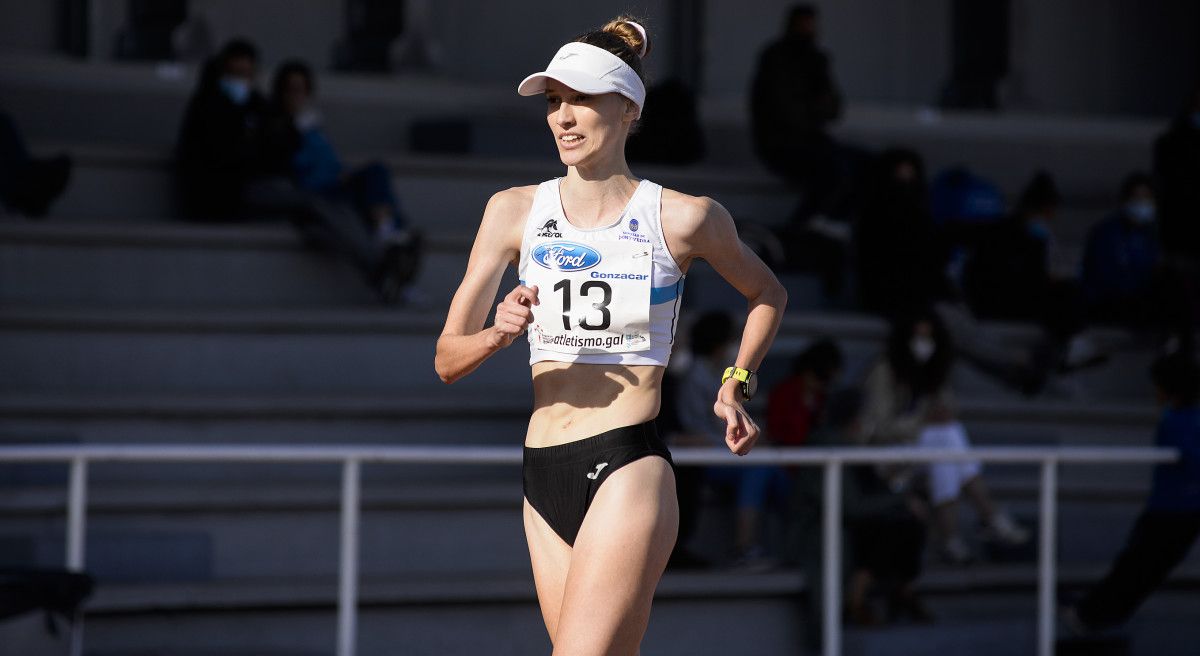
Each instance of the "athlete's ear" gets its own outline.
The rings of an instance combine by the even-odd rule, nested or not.
[[[638,107],[632,100],[626,99],[625,106],[625,110],[623,118],[631,123],[639,118],[641,110]]]

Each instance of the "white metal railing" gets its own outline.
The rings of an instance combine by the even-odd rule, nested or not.
[[[65,462],[70,464],[67,518],[66,565],[75,572],[84,570],[88,464],[94,462],[245,462],[342,463],[342,474],[337,656],[354,656],[356,646],[359,520],[362,463],[479,465],[521,464],[521,447],[443,446],[341,446],[163,445],[56,445],[52,446],[0,446],[0,462]],[[1063,464],[1148,464],[1174,462],[1179,454],[1173,449],[1160,448],[1042,447],[988,447],[959,450],[900,447],[876,448],[780,448],[760,447],[741,459],[719,449],[684,447],[672,450],[677,465],[803,465],[824,467],[823,530],[823,651],[826,656],[841,654],[841,533],[842,477],[844,465],[890,463],[922,463],[976,460],[987,463],[1040,465],[1040,496],[1037,655],[1053,655],[1058,465]],[[77,655],[82,645],[81,622],[76,621],[72,652]]]

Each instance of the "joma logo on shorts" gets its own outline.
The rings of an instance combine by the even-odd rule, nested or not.
[[[599,264],[602,258],[598,251],[588,246],[572,242],[556,241],[537,246],[531,253],[531,259],[539,265],[547,269],[563,271],[579,271],[591,268]]]

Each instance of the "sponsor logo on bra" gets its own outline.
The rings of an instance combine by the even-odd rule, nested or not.
[[[589,269],[599,264],[602,258],[600,253],[595,249],[585,245],[566,241],[555,241],[536,246],[531,253],[530,258],[537,264],[548,269],[569,272]]]

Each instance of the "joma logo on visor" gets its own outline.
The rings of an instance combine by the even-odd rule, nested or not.
[[[560,241],[553,241],[538,246],[531,252],[531,259],[539,265],[547,269],[565,271],[579,271],[591,268],[600,263],[602,257],[598,251],[588,246],[572,242]]]

